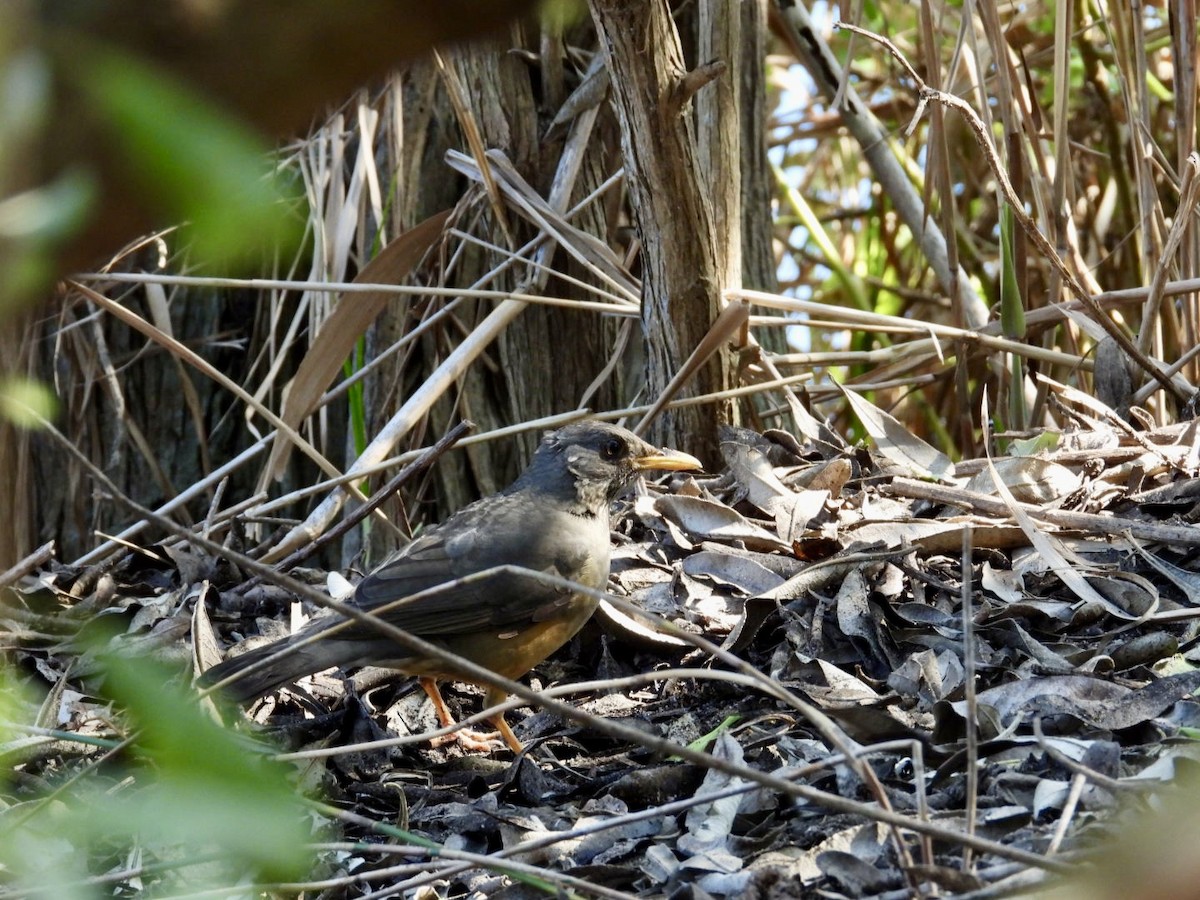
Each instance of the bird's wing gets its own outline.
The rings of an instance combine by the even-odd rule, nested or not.
[[[369,612],[406,597],[507,563],[581,582],[593,587],[604,587],[608,572],[609,538],[607,521],[583,520],[549,507],[535,495],[503,494],[475,503],[417,539],[368,575],[357,586],[352,603]],[[548,618],[570,599],[572,593],[515,573],[502,572],[463,584],[450,584],[443,590],[396,607],[384,615],[389,622],[411,633],[426,637],[446,636],[490,629],[502,631]],[[366,626],[353,626],[346,637],[366,637]]]

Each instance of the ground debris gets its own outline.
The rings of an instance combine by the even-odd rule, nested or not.
[[[1200,581],[1195,429],[1179,425],[1086,447],[1084,436],[1063,435],[1056,450],[937,467],[937,480],[913,480],[914,447],[847,450],[732,431],[721,445],[728,468],[712,475],[677,477],[621,503],[611,587],[644,613],[608,606],[573,643],[533,672],[539,690],[591,681],[571,702],[600,718],[594,728],[531,708],[515,714],[527,755],[479,755],[419,738],[436,725],[423,695],[407,679],[340,672],[318,674],[259,703],[250,714],[273,745],[293,752],[303,785],[367,820],[391,822],[457,852],[497,855],[634,896],[783,897],[815,892],[866,897],[937,887],[948,896],[1034,872],[1005,857],[1005,849],[1045,855],[1089,847],[1122,797],[1143,796],[1195,756],[1186,737],[1200,720],[1195,663]],[[102,648],[168,659],[182,673],[244,638],[281,631],[294,597],[266,584],[243,596],[237,562],[175,544],[133,549],[101,570],[71,570],[52,562],[18,580],[0,612],[17,679],[33,690],[9,718],[37,726],[6,739],[11,804],[97,760],[99,749],[70,739],[112,734],[115,711],[96,694],[96,646],[79,638],[103,626]],[[439,884],[452,894],[524,896],[501,871],[434,856],[385,872],[396,860],[361,852],[338,862],[350,885]],[[707,768],[656,747],[658,739],[706,750],[721,766]],[[945,833],[975,834],[993,843],[971,860]],[[777,775],[807,792],[787,798],[746,773]],[[911,824],[897,832],[869,814],[885,804]],[[344,838],[381,841],[371,827],[342,823]],[[604,721],[634,727],[644,743],[604,731]],[[452,706],[476,688],[448,689]]]

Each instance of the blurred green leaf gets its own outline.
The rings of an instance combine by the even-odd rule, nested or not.
[[[0,314],[11,311],[36,291],[44,288],[53,276],[53,254],[58,244],[77,231],[94,202],[96,191],[93,179],[82,170],[74,169],[66,172],[48,184],[0,200],[0,260],[4,261],[0,268]]]
[[[589,14],[588,5],[580,0],[542,0],[539,7],[539,12],[543,22],[551,23],[562,30],[585,20]]]
[[[16,166],[22,143],[32,140],[44,123],[51,100],[52,84],[49,70],[41,53],[33,49],[9,47],[0,49],[0,93],[4,100],[0,104],[0,180],[11,177]]]
[[[21,889],[42,896],[76,898],[111,896],[115,885],[88,885],[85,880],[103,872],[152,863],[159,867],[154,875],[130,876],[124,883],[150,894],[219,889],[260,881],[299,880],[311,870],[313,861],[305,843],[311,839],[312,815],[288,780],[289,769],[247,745],[208,716],[181,682],[180,673],[150,660],[103,654],[105,693],[122,710],[135,735],[130,749],[111,761],[80,773],[57,772],[63,784],[53,795],[16,804],[0,812],[0,870]]]
[[[169,216],[188,222],[194,251],[205,263],[231,267],[253,261],[261,249],[278,244],[294,245],[300,238],[299,224],[289,215],[287,204],[301,197],[297,185],[276,173],[267,148],[249,129],[169,75],[139,60],[88,44],[85,59],[78,67],[77,87],[94,103],[110,131],[110,138],[136,181],[164,206]]]
[[[11,377],[0,381],[0,417],[26,428],[37,428],[43,420],[53,419],[57,409],[57,398],[49,388],[40,382],[19,377]]]
[[[0,200],[0,240],[55,241],[70,235],[81,223],[95,193],[93,180],[78,169],[70,171],[43,187]]]
[[[105,690],[127,713],[139,733],[135,744],[153,760],[157,776],[142,794],[123,800],[128,823],[139,830],[153,829],[160,840],[217,845],[231,858],[256,866],[271,879],[297,878],[310,864],[302,842],[309,840],[308,815],[288,780],[286,768],[249,749],[196,705],[195,696],[171,679],[178,674],[150,660],[107,656]]]

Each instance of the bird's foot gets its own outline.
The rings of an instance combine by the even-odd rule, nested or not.
[[[463,728],[451,733],[431,739],[430,744],[434,747],[440,747],[453,742],[458,742],[466,751],[475,752],[491,752],[502,749],[506,746],[498,731],[488,732],[479,732]]]
[[[515,754],[520,754],[524,749],[522,744],[505,720],[502,714],[497,714],[488,720],[497,727],[497,731],[484,734],[460,728],[453,733],[433,740],[431,745],[437,747],[456,739],[465,750],[491,752],[505,745]],[[438,720],[444,728],[454,725],[454,719],[442,696],[434,678],[429,676],[420,676],[418,682],[432,702]],[[503,692],[490,689],[484,700],[485,707],[497,706],[505,696]]]

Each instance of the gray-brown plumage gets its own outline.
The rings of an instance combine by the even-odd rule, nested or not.
[[[367,612],[425,590],[505,563],[557,575],[591,588],[604,589],[608,579],[610,537],[609,506],[618,493],[643,470],[700,468],[699,461],[684,453],[658,450],[623,428],[601,422],[581,422],[547,434],[524,473],[506,490],[470,504],[396,553],[358,583],[350,603]],[[383,620],[512,680],[523,675],[573,637],[593,613],[597,601],[582,593],[560,590],[517,574],[504,573],[467,585],[460,585],[382,613]],[[419,656],[364,625],[354,624],[336,634],[303,647],[226,685],[226,693],[244,703],[306,675],[335,666],[383,665],[419,677],[444,726],[453,722],[434,682],[447,678],[470,681],[440,660]],[[203,683],[216,685],[284,648],[345,621],[340,614],[329,612],[319,615],[295,635],[227,660],[204,673]],[[522,746],[500,715],[491,719],[514,752]],[[488,707],[503,700],[504,692],[488,687],[485,702]]]

